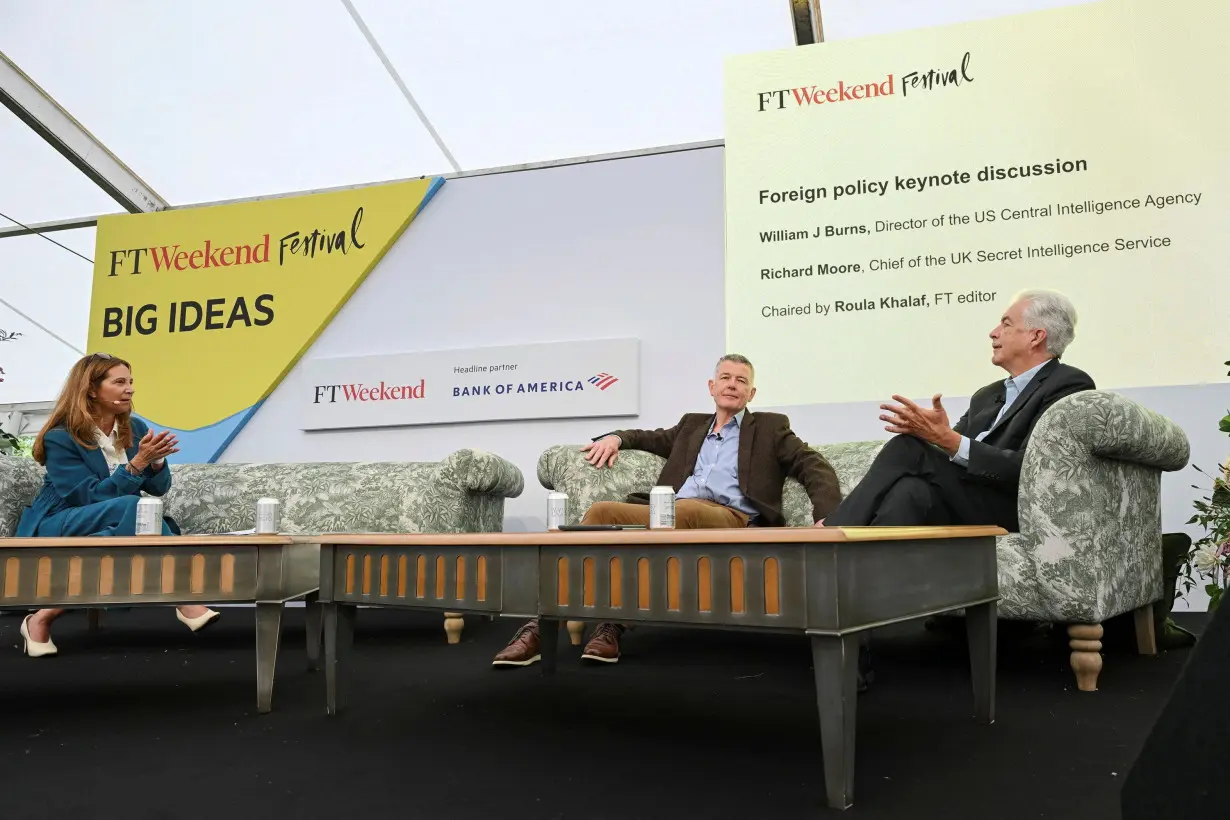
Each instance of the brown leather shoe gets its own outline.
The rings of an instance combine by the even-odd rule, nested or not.
[[[511,666],[522,667],[530,665],[539,661],[541,657],[538,624],[536,620],[532,620],[523,625],[515,634],[507,646],[494,657],[492,666]]]
[[[607,663],[617,663],[620,658],[620,651],[619,640],[624,630],[621,625],[610,623],[600,623],[583,651],[582,659]]]

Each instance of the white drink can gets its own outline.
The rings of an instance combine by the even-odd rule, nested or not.
[[[554,491],[547,496],[547,531],[557,530],[566,522],[568,495],[562,492]]]
[[[162,535],[163,515],[162,517],[163,503],[159,497],[141,497],[137,505],[135,535]]]
[[[654,486],[650,493],[650,510],[649,529],[673,529],[675,525],[675,490],[669,486]]]
[[[256,523],[255,530],[257,534],[275,534],[279,532],[280,522],[280,503],[276,498],[260,498],[256,505]]]

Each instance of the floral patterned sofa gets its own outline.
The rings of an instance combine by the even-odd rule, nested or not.
[[[1087,391],[1057,401],[1037,423],[1025,455],[1019,493],[1020,532],[998,538],[1000,616],[1010,619],[1068,624],[1073,669],[1082,690],[1095,690],[1101,666],[1102,621],[1134,611],[1140,652],[1156,652],[1151,605],[1162,598],[1160,473],[1182,469],[1190,458],[1187,437],[1175,423],[1129,399],[1108,391]],[[576,523],[594,501],[623,499],[629,492],[645,492],[655,483],[664,460],[647,452],[623,451],[613,468],[596,470],[587,463],[576,445],[560,445],[543,452],[537,466],[540,484],[569,494],[569,523]],[[885,442],[868,440],[815,446],[831,462],[845,493],[858,483]],[[784,511],[789,526],[810,526],[813,520],[810,501],[799,483],[789,478],[784,489]]]
[[[519,496],[524,488],[524,475],[515,465],[492,453],[462,448],[438,462],[370,462],[173,464],[173,487],[165,498],[166,512],[175,518],[185,533],[223,533],[253,528],[255,500],[267,496],[282,500],[281,531],[292,534],[332,532],[492,532],[502,531],[505,499]],[[12,536],[24,506],[32,502],[42,482],[43,469],[31,459],[0,455],[0,536]],[[461,615],[448,614],[444,623],[450,644],[458,642],[463,625]]]

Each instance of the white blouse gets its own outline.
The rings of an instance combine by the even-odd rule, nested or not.
[[[106,461],[109,472],[114,472],[119,465],[128,463],[126,451],[118,442],[118,428],[113,428],[110,435],[104,434],[99,428],[95,427],[95,438]]]

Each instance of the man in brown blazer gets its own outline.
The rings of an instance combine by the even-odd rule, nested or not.
[[[775,413],[751,413],[745,408],[755,395],[754,369],[746,357],[730,353],[719,360],[708,389],[715,402],[715,412],[685,414],[673,428],[652,430],[623,430],[601,436],[582,448],[591,464],[600,469],[615,463],[621,447],[653,453],[667,459],[657,483],[673,487],[676,493],[675,520],[677,528],[716,528],[758,526],[784,526],[782,495],[785,478],[794,477],[804,486],[812,502],[814,522],[821,522],[842,501],[837,476],[826,460],[791,431],[788,416]],[[648,494],[637,493],[624,502],[597,502],[586,512],[582,524],[649,524]],[[493,661],[494,666],[527,666],[540,660],[540,640],[536,620],[525,624]],[[619,661],[622,625],[602,622],[584,648],[582,659],[608,663]]]

